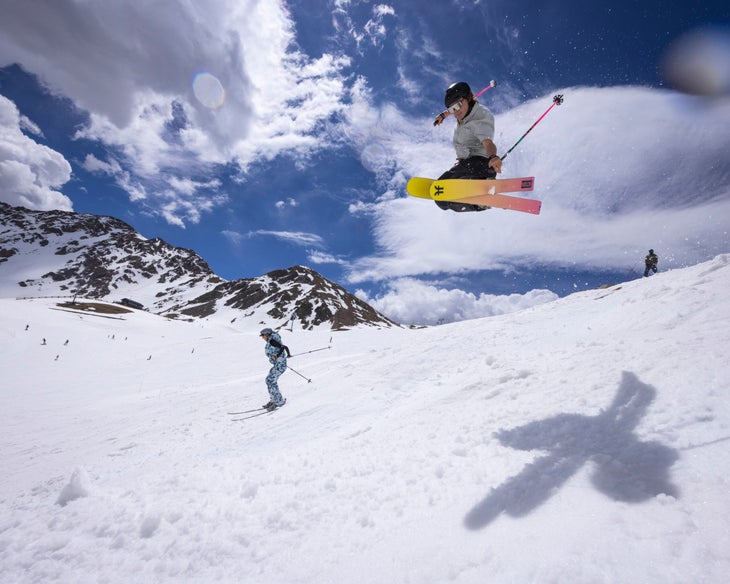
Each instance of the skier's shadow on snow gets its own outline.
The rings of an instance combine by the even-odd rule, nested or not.
[[[527,465],[522,472],[494,489],[466,515],[464,522],[467,528],[474,530],[487,526],[502,513],[515,517],[526,516],[546,501],[584,465],[589,462],[594,466],[592,483],[600,492],[617,501],[640,503],[660,494],[678,497],[679,491],[670,481],[669,470],[679,456],[676,450],[655,442],[641,442],[633,432],[657,394],[654,388],[641,382],[634,373],[624,372],[619,389],[610,407],[597,416],[564,414],[509,430],[499,431],[496,435],[503,445],[522,450],[543,450],[549,453]]]

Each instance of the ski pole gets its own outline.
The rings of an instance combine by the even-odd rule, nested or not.
[[[532,130],[556,105],[560,105],[563,103],[564,99],[562,94],[554,95],[552,104],[540,117],[505,154],[501,156],[501,160],[504,160],[509,154]]]
[[[475,99],[490,89],[494,87],[496,87],[496,81],[491,79],[490,83],[476,94],[474,96]]]
[[[292,358],[298,356],[306,355],[312,353],[330,349],[333,348],[330,346],[312,350],[305,352],[292,355],[289,357]]]
[[[294,355],[290,355],[290,357],[292,357],[304,355],[320,351],[331,349],[332,337],[330,337],[328,346],[326,347],[321,348],[312,350],[305,352],[299,353]]]
[[[304,353],[297,353],[293,355],[289,355],[289,357],[299,357],[302,355],[308,355],[311,353],[315,353],[318,351],[325,351],[332,348],[331,344],[324,347],[320,349],[313,349],[310,351],[304,351]],[[332,339],[330,339],[330,344],[332,341]]]
[[[307,380],[308,383],[311,383],[313,381],[294,369],[287,365],[287,368],[299,376],[306,380]]]
[[[436,126],[441,124],[451,113],[447,108],[439,114],[434,121],[433,125]],[[491,80],[488,86],[482,89],[476,94],[474,96],[475,99],[490,89],[497,85],[495,80]]]

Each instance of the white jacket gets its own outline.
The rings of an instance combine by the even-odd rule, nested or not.
[[[488,108],[477,102],[476,102],[473,107],[471,112],[467,115],[461,123],[458,123],[454,132],[453,143],[456,153],[457,159],[464,159],[474,156],[480,156],[487,157],[486,151],[482,143],[484,139],[494,140],[495,125],[494,116]]]

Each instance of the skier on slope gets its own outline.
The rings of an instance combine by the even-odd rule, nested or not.
[[[489,109],[476,101],[469,85],[465,82],[457,82],[448,87],[445,93],[444,103],[447,108],[447,112],[454,115],[458,123],[454,132],[453,143],[458,161],[452,168],[440,176],[438,180],[449,179],[494,179],[497,173],[501,173],[502,161],[497,154],[497,148],[493,141],[495,126],[494,117]],[[490,208],[486,206],[444,201],[434,201],[441,209],[459,212],[481,211]],[[436,118],[434,125],[440,124],[447,115],[445,111]]]
[[[645,258],[645,266],[644,277],[648,277],[650,271],[657,274],[658,268],[658,264],[659,258],[655,253],[653,249],[649,249],[649,253]]]
[[[265,354],[272,366],[266,378],[266,383],[270,397],[270,401],[262,407],[271,411],[282,406],[286,403],[286,399],[282,397],[278,385],[277,380],[285,371],[287,367],[287,356],[290,356],[289,348],[282,344],[281,336],[270,328],[265,328],[260,332],[260,336],[266,341]]]

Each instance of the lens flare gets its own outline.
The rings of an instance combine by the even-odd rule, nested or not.
[[[662,64],[662,71],[665,78],[670,84],[681,91],[701,96],[716,97],[730,94],[730,35],[726,30],[712,29],[704,29],[690,32],[673,43],[665,55]]]
[[[192,84],[193,92],[197,100],[205,107],[211,109],[218,109],[224,104],[226,95],[224,87],[215,75],[207,72],[202,72],[195,75]]]
[[[364,168],[375,174],[384,169],[390,167],[391,161],[387,151],[385,147],[378,143],[370,143],[363,148],[360,155],[360,161]]]

